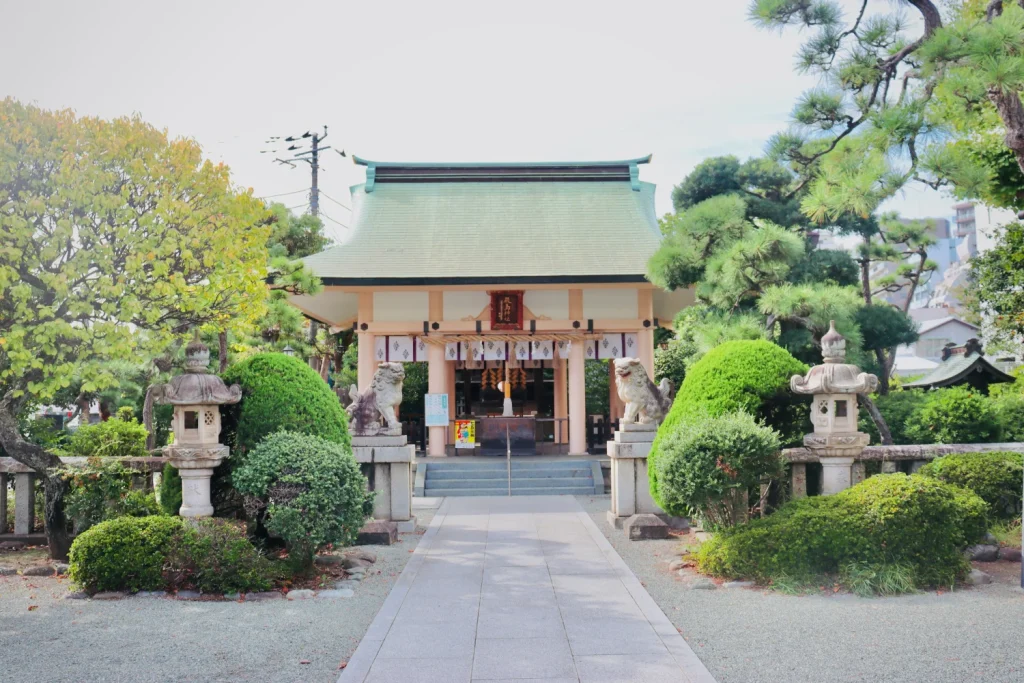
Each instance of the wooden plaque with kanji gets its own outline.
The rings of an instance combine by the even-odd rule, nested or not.
[[[490,293],[491,299],[491,330],[523,330],[523,291],[500,291]]]

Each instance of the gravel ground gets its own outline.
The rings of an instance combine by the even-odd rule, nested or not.
[[[340,663],[350,657],[404,567],[425,529],[419,528],[415,534],[402,534],[398,543],[389,547],[369,546],[378,558],[351,599],[250,602],[194,602],[160,598],[132,598],[114,601],[59,599],[69,590],[66,580],[0,575],[0,677],[4,682],[165,681],[290,681],[335,683]],[[422,528],[429,524],[435,510],[419,508],[415,511]]]
[[[1019,585],[1020,565],[1008,563],[975,564],[996,578],[991,585],[945,593],[930,592],[891,598],[860,598],[849,594],[789,596],[757,589],[692,590],[684,588],[679,577],[667,570],[667,563],[677,557],[678,541],[628,541],[622,531],[612,529],[604,518],[609,506],[609,496],[576,496],[619,553],[720,683],[859,681],[875,683],[1016,682],[1024,680],[1024,594]]]

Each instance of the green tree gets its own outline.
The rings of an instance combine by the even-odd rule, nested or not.
[[[976,293],[976,311],[988,319],[997,338],[1003,341],[1012,341],[1024,334],[1024,224],[1012,223],[999,230],[994,248],[972,259],[969,276],[971,289]]]
[[[36,471],[44,479],[46,532],[52,557],[65,559],[70,545],[63,502],[68,482],[50,472],[62,464],[58,455],[23,438],[17,417],[35,402],[48,401],[78,377],[83,392],[99,391],[117,382],[109,362],[157,356],[190,328],[203,327],[212,331],[250,326],[263,314],[267,214],[259,201],[231,186],[228,167],[203,160],[198,143],[184,139],[173,140],[136,117],[107,120],[76,116],[70,111],[48,111],[8,99],[0,103],[0,442],[7,454]]]
[[[271,230],[267,245],[272,258],[283,256],[293,259],[312,255],[321,252],[333,243],[324,233],[324,225],[319,217],[308,214],[296,217],[283,204],[274,202],[268,207],[272,215]]]

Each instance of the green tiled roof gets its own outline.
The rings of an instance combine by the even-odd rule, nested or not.
[[[303,260],[328,284],[355,284],[366,280],[390,282],[428,280],[489,282],[560,278],[564,281],[641,281],[645,273],[647,261],[658,247],[661,238],[654,207],[654,184],[636,181],[634,160],[624,179],[592,180],[455,180],[450,178],[442,182],[385,182],[380,175],[369,193],[365,184],[352,187],[351,237],[345,242]]]
[[[904,388],[936,388],[969,383],[973,385],[1006,382],[1014,382],[1015,378],[1007,374],[995,366],[982,355],[975,353],[968,355],[962,352],[950,355],[947,359],[942,361],[927,375],[915,381],[904,384]],[[980,375],[972,377],[976,372]]]

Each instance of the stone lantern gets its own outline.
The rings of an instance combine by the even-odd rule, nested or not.
[[[861,372],[859,367],[844,363],[846,352],[846,340],[835,329],[834,321],[831,321],[829,330],[822,339],[823,364],[811,368],[805,378],[795,374],[791,379],[791,388],[795,393],[812,395],[811,419],[815,432],[804,437],[804,445],[818,457],[823,469],[822,494],[833,494],[850,487],[852,483],[851,467],[869,441],[869,435],[857,431],[858,421],[857,395],[870,393],[877,388],[878,378],[874,375]]]
[[[237,385],[227,387],[219,377],[208,372],[209,350],[197,337],[186,347],[185,372],[173,378],[170,383],[156,387],[155,403],[174,405],[172,424],[174,442],[163,449],[171,464],[178,469],[182,482],[182,504],[179,513],[182,517],[205,517],[213,514],[210,496],[210,481],[214,470],[229,454],[229,447],[218,442],[221,426],[220,405],[237,403],[241,398],[241,388]]]

